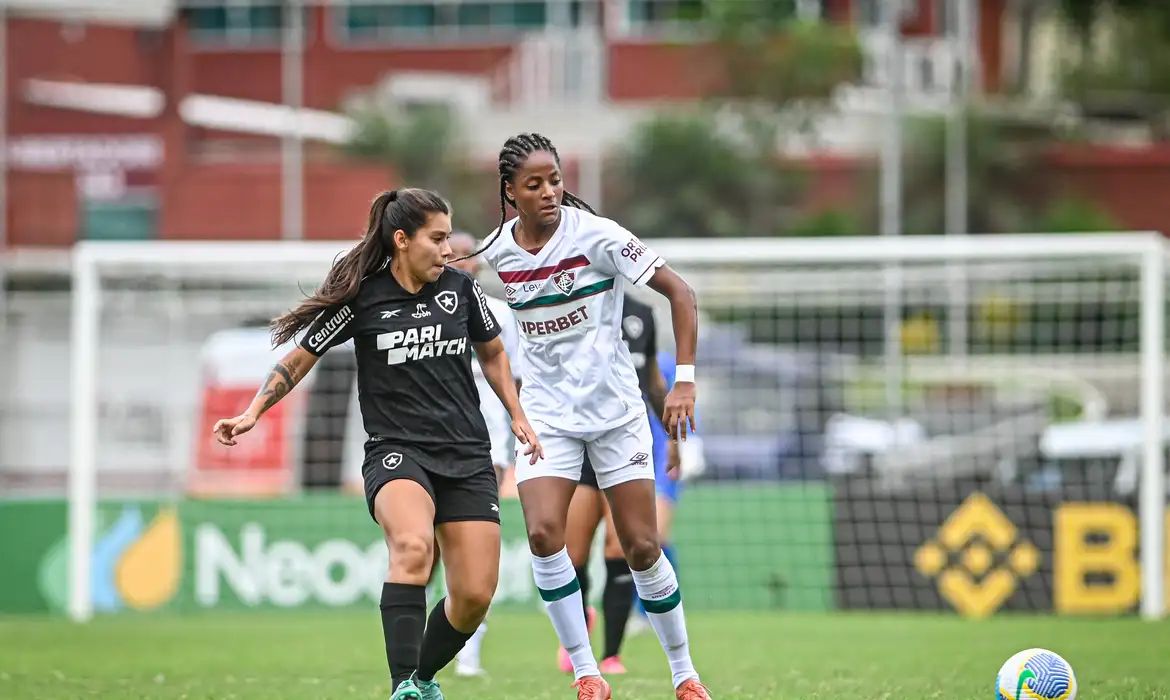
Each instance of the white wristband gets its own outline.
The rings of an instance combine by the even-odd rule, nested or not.
[[[675,382],[684,382],[695,383],[695,369],[694,365],[677,365],[675,372]]]

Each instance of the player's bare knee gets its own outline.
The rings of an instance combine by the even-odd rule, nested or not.
[[[627,562],[633,571],[643,571],[648,569],[656,563],[660,557],[662,552],[656,533],[638,534],[629,542],[625,552]]]
[[[549,557],[565,548],[565,538],[564,527],[558,524],[552,519],[539,519],[533,518],[527,525],[527,536],[532,554],[539,557]]]
[[[416,583],[424,586],[429,578],[434,560],[433,541],[433,534],[415,533],[396,533],[394,537],[389,538],[390,558],[390,572],[393,580],[404,583]]]
[[[486,616],[494,595],[494,586],[483,584],[474,584],[467,586],[462,586],[457,594],[453,591],[449,597],[450,609],[450,621],[458,629],[475,628]]]

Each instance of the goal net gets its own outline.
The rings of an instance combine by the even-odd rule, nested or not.
[[[1160,616],[1164,606],[1164,249],[1154,234],[950,238],[654,241],[653,245],[695,288],[701,309],[698,380],[699,445],[692,452],[668,533],[690,610],[944,610],[976,618],[1007,610]],[[285,348],[272,348],[265,324],[321,281],[341,243],[252,244],[164,243],[80,243],[75,252],[72,295],[69,538],[58,560],[68,567],[68,610],[75,620],[114,610],[187,610],[371,606],[378,598],[388,555],[361,495],[362,431],[356,407],[353,354],[342,347],[329,352],[305,381],[232,450],[214,444],[211,424],[242,411]],[[505,483],[500,503],[504,541],[497,606],[538,609],[519,506]],[[669,304],[649,290],[635,291],[657,309],[659,349],[673,352]],[[479,274],[488,293],[506,295],[493,272]],[[605,568],[596,556],[593,595],[600,596]]]

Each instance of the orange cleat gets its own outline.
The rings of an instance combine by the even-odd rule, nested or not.
[[[577,689],[577,696],[578,700],[611,700],[612,694],[610,685],[600,676],[586,676],[576,681],[571,685]]]
[[[712,700],[706,687],[696,679],[691,679],[684,682],[676,688],[676,696],[677,700]]]

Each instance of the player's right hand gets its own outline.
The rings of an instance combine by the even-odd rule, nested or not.
[[[688,425],[691,433],[696,432],[695,409],[695,384],[691,382],[676,382],[667,395],[665,401],[665,413],[662,418],[663,424],[671,440],[687,440]]]
[[[228,446],[233,446],[237,444],[235,437],[245,433],[252,429],[256,423],[256,419],[248,414],[244,414],[230,419],[222,419],[217,422],[213,428],[213,434],[219,443]]]
[[[525,418],[513,420],[511,427],[513,433],[519,442],[527,446],[522,453],[530,458],[530,465],[535,465],[538,460],[544,457],[543,449],[535,432]]]

